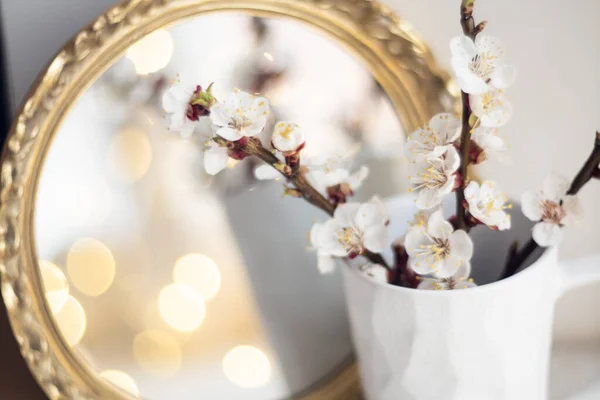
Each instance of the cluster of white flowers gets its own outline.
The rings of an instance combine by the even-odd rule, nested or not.
[[[336,209],[332,218],[323,223],[315,223],[310,232],[310,241],[318,256],[318,268],[323,273],[332,272],[335,266],[335,258],[347,257],[353,258],[367,251],[377,253],[383,251],[388,244],[388,236],[387,227],[389,220],[386,207],[378,197],[373,197],[370,201],[362,204],[358,203],[348,203],[340,204]]]
[[[557,245],[562,240],[563,236],[562,228],[572,226],[578,222],[583,218],[583,212],[581,204],[577,196],[567,194],[569,183],[567,179],[561,176],[555,174],[551,174],[544,180],[542,189],[539,193],[529,192],[524,193],[522,197],[522,210],[524,215],[531,220],[537,222],[533,229],[533,238],[538,245],[544,247]]]
[[[455,231],[452,225],[445,220],[440,206],[446,196],[465,184],[465,177],[460,175],[461,159],[457,149],[460,145],[462,122],[451,114],[443,113],[433,117],[426,126],[417,130],[408,137],[408,154],[410,165],[410,180],[417,195],[416,202],[417,207],[430,213],[427,222],[414,225],[406,235],[404,245],[409,258],[407,263],[417,274],[433,276],[422,279],[419,289],[454,289],[474,286],[469,277],[473,244],[467,233],[461,230]],[[471,161],[479,163],[492,158],[504,163],[509,160],[506,154],[507,146],[505,140],[498,135],[498,128],[506,124],[512,113],[512,108],[502,92],[513,83],[515,75],[514,67],[503,63],[504,50],[498,39],[479,34],[474,41],[465,35],[451,40],[452,66],[458,83],[462,91],[468,95],[468,104],[471,114],[469,130],[474,149],[469,155]],[[511,221],[506,211],[511,206],[506,204],[507,199],[495,182],[485,181],[480,184],[474,181],[467,184],[464,190],[466,207],[469,212],[469,220],[474,224],[484,224],[493,229],[500,230],[510,229]]]

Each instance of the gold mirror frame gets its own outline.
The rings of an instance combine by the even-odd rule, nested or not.
[[[36,191],[41,169],[48,149],[62,120],[78,96],[119,56],[137,40],[156,29],[202,13],[229,11],[245,12],[256,16],[290,18],[314,26],[342,45],[362,61],[386,91],[397,111],[405,130],[413,130],[435,113],[455,107],[457,91],[446,75],[436,64],[428,48],[418,36],[387,7],[370,0],[129,0],[108,10],[75,36],[55,57],[37,79],[16,117],[3,150],[0,178],[0,263],[1,287],[12,327],[23,356],[36,379],[50,399],[134,399],[99,377],[66,343],[52,316],[46,301],[39,271],[33,229],[33,219]],[[350,364],[324,383],[315,385],[309,393],[300,396],[304,399],[360,399],[357,364]]]

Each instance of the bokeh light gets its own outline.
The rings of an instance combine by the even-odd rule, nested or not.
[[[111,175],[116,181],[127,183],[132,183],[138,181],[145,175],[149,168],[152,160],[152,148],[147,133],[139,128],[132,126],[126,126],[117,134],[113,138],[110,146],[108,150],[107,159],[108,168]]]
[[[80,342],[85,332],[87,322],[84,310],[80,303],[73,296],[68,296],[68,297],[60,311],[54,314],[54,316],[61,331],[66,341],[69,345],[73,346]]]
[[[111,285],[114,279],[115,273],[115,262],[111,251],[101,242],[95,239],[89,238],[83,238],[76,241],[69,250],[67,257],[67,269],[69,277],[74,286],[83,293],[90,296],[97,296],[105,292]]]
[[[173,281],[177,283],[189,285],[198,291],[198,292],[206,302],[215,297],[220,288],[221,282],[221,275],[216,263],[209,257],[205,255],[192,253],[179,258],[176,263],[173,272]]]
[[[69,297],[69,288],[67,279],[62,270],[57,266],[51,262],[44,260],[40,260],[39,263],[40,271],[46,295],[46,297],[52,312],[55,313],[59,312],[63,307]]]
[[[271,365],[267,356],[260,350],[255,347],[245,345],[236,347],[229,351],[225,356],[223,360],[223,371],[227,378],[233,383],[238,386],[246,388],[254,388],[262,386],[267,383],[271,376]]]
[[[156,72],[165,67],[170,61],[173,51],[173,41],[169,32],[163,29],[159,29],[151,33],[142,39],[138,41],[128,49],[126,55],[133,63],[138,74],[143,75]]]
[[[100,376],[113,384],[134,396],[137,397],[139,396],[139,390],[133,378],[124,372],[116,370],[107,370],[102,372],[101,372]]]
[[[181,368],[182,352],[178,343],[169,333],[158,330],[146,330],[135,336],[133,343],[133,354],[135,359],[139,366],[147,372],[155,375],[164,377],[173,375]]]
[[[202,322],[205,316],[205,305],[204,301],[198,292],[190,286],[182,284],[174,283],[163,288],[160,293],[158,299],[158,306],[159,312],[163,320],[172,328],[178,331],[185,332],[190,332],[198,328]]]

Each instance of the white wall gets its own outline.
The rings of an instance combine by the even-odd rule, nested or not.
[[[512,144],[513,165],[508,168],[491,163],[482,170],[483,176],[497,180],[511,197],[517,197],[525,190],[537,188],[544,176],[551,170],[573,176],[590,150],[594,131],[600,128],[600,25],[596,20],[600,14],[600,0],[568,0],[478,0],[476,7],[476,19],[489,19],[487,32],[503,39],[508,48],[508,54],[518,69],[518,82],[507,92],[515,107],[515,117],[504,130]],[[1,0],[3,10],[14,104],[20,103],[32,81],[51,56],[78,30],[110,5],[115,0]],[[460,33],[457,0],[387,0],[388,4],[402,17],[412,22],[431,46],[442,64],[448,66],[449,56],[448,39]],[[587,186],[581,194],[588,219],[570,232],[561,252],[564,259],[600,251],[600,181]],[[558,335],[565,335],[570,331],[577,331],[579,335],[600,334],[600,316],[594,305],[600,303],[600,290],[587,290],[580,296],[572,296],[568,304],[578,304],[578,312],[559,306],[559,320]]]

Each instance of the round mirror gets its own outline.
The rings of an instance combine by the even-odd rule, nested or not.
[[[359,200],[408,190],[404,155],[405,132],[437,110],[453,105],[442,79],[412,53],[415,64],[398,64],[413,82],[381,81],[378,62],[357,57],[355,50],[312,26],[295,19],[230,11],[201,14],[152,31],[128,45],[78,95],[53,133],[35,182],[31,239],[40,287],[61,340],[90,374],[119,388],[121,394],[157,400],[211,398],[232,399],[278,399],[309,396],[343,376],[353,359],[341,279],[337,273],[322,275],[317,268],[316,254],[310,252],[307,234],[313,221],[324,214],[299,198],[283,197],[283,182],[261,179],[256,160],[231,161],[217,177],[204,172],[201,134],[185,135],[170,131],[161,102],[169,87],[185,78],[205,87],[214,82],[213,91],[218,99],[235,88],[269,98],[271,111],[264,131],[272,131],[276,121],[293,121],[302,127],[307,140],[303,155],[333,159],[364,175],[367,166],[370,176],[354,195]],[[428,73],[434,77],[417,102],[407,96]]]

